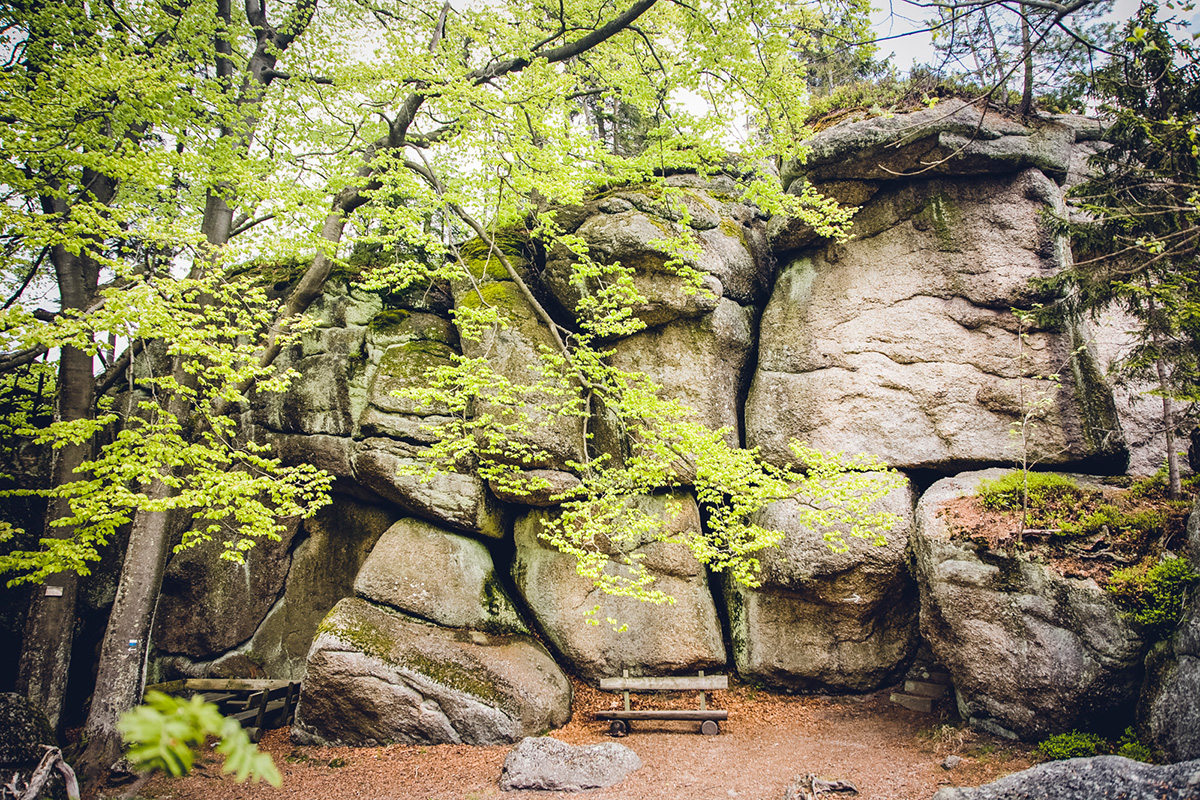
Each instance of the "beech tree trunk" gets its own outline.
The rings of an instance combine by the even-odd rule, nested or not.
[[[84,736],[87,746],[80,760],[80,773],[86,785],[103,776],[121,756],[121,738],[116,728],[119,715],[141,703],[143,688],[144,666],[149,653],[149,638],[169,550],[168,513],[159,511],[135,514],[125,560],[101,650],[98,673],[89,714],[84,729]],[[145,492],[150,501],[167,499],[170,489],[160,479],[155,479]]]
[[[17,690],[43,711],[56,731],[60,724],[73,644],[78,576],[73,570],[54,574],[35,590],[30,600],[18,666]],[[85,419],[91,415],[94,397],[93,357],[75,348],[64,347],[60,355],[57,384],[56,420],[67,421]],[[50,252],[60,290],[61,308],[83,310],[94,302],[99,273],[94,263],[59,247]],[[54,487],[78,480],[76,470],[91,454],[90,444],[68,444],[55,454],[51,479]],[[67,538],[73,534],[73,529],[52,524],[70,515],[69,503],[57,497],[46,510],[43,535],[47,538]],[[61,201],[46,201],[47,206],[61,214]]]

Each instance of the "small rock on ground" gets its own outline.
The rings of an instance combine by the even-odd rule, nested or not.
[[[976,788],[944,788],[935,794],[933,800],[1093,800],[1104,797],[1120,798],[1124,800],[1192,800],[1200,796],[1200,760],[1157,766],[1134,761],[1118,756],[1096,756],[1041,764]]]
[[[575,791],[612,786],[643,765],[640,758],[629,748],[613,742],[591,745],[573,746],[550,737],[527,737],[506,757],[499,784],[502,791],[527,789],[538,790]]]
[[[941,765],[944,769],[948,771],[953,769],[961,764],[963,760],[962,757],[955,755],[948,755],[943,761]]]

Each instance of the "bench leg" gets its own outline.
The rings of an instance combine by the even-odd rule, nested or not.
[[[714,720],[706,720],[702,722],[701,729],[701,734],[709,736],[718,735],[720,732],[720,727],[718,722]]]
[[[626,736],[629,730],[629,725],[628,721],[620,720],[613,720],[610,724],[610,728],[609,735],[615,737],[622,737]]]

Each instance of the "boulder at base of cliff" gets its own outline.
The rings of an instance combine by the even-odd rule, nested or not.
[[[280,540],[259,539],[240,564],[220,558],[225,544],[215,539],[201,542],[173,555],[165,571],[159,603],[154,638],[158,648],[167,653],[202,659],[212,658],[244,642],[252,636],[276,601],[285,583],[291,563],[290,546],[299,526],[299,518],[290,518]]]
[[[957,539],[939,508],[954,498],[975,493],[981,480],[1000,478],[1006,471],[994,469],[963,474],[936,482],[922,497],[917,509],[917,527],[912,541],[921,600],[921,632],[938,660],[951,674],[961,715],[976,727],[995,734],[1036,739],[1075,728],[1084,729],[1113,722],[1113,716],[1130,711],[1140,683],[1143,639],[1107,593],[1093,581],[1066,578],[1019,552],[1014,554],[988,549],[985,545]]]
[[[1171,760],[1200,759],[1200,589],[1194,588],[1174,635],[1153,650],[1146,661],[1146,678],[1138,709],[1139,726],[1147,744]],[[1200,499],[1198,499],[1189,518],[1188,527],[1189,557],[1195,570],[1200,573]]]
[[[7,783],[11,780],[22,785],[30,778],[45,753],[44,746],[59,746],[54,733],[44,713],[32,704],[22,695],[14,693],[0,693],[0,783]],[[65,797],[61,776],[54,772],[46,797]],[[0,795],[8,798],[7,792]]]
[[[1147,764],[1117,756],[1096,756],[1041,764],[976,788],[943,788],[934,795],[933,800],[1096,800],[1100,798],[1119,798],[1123,800],[1189,800],[1200,796],[1200,760],[1159,766]]]
[[[616,573],[624,568],[617,562],[623,552],[637,557],[656,580],[652,587],[676,598],[674,605],[659,605],[630,598],[603,595],[592,580],[577,573],[575,557],[560,552],[538,537],[551,512],[533,510],[517,520],[514,530],[516,552],[512,567],[513,580],[546,636],[566,661],[588,681],[620,674],[624,668],[634,675],[665,674],[719,668],[727,664],[721,629],[705,571],[684,543],[655,540],[652,534],[625,543],[596,542],[610,557],[610,568]],[[692,495],[681,492],[634,498],[629,502],[635,514],[661,517],[665,520],[664,536],[683,536],[699,531],[700,516]],[[607,620],[614,619],[626,630],[616,630]]]
[[[761,553],[761,587],[749,590],[726,578],[726,593],[737,671],[744,677],[790,688],[872,691],[896,676],[916,646],[918,608],[916,587],[907,567],[908,543],[913,524],[913,496],[907,484],[882,499],[873,510],[894,512],[898,520],[885,534],[886,544],[846,535],[847,550],[835,553],[820,532],[804,526],[803,507],[795,500],[780,501],[765,508],[756,521],[765,528],[784,531],[786,537],[780,546]]]
[[[353,597],[341,600],[320,626],[312,647],[292,735],[296,743],[361,746],[376,746],[391,742],[412,743],[458,743],[484,745],[511,742],[564,725],[570,716],[571,688],[566,677],[543,648],[530,635],[495,635],[431,625]]]

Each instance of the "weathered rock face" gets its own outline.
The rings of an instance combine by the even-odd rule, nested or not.
[[[257,402],[245,417],[286,463],[310,463],[334,474],[337,504],[247,570],[222,584],[185,556],[171,566],[157,643],[181,673],[306,678],[298,735],[304,741],[511,741],[564,721],[569,693],[559,667],[523,632],[536,627],[562,662],[587,678],[730,668],[720,619],[729,620],[736,670],[759,681],[800,689],[867,690],[894,678],[914,649],[918,602],[922,629],[954,676],[963,713],[985,727],[1030,736],[1077,726],[1133,701],[1143,645],[1095,587],[1054,578],[1037,565],[952,543],[931,510],[915,535],[909,493],[895,492],[885,503],[903,518],[883,548],[856,539],[839,555],[797,522],[794,504],[776,503],[762,519],[789,534],[782,551],[765,555],[761,589],[727,588],[714,602],[706,572],[680,543],[598,543],[616,570],[623,555],[638,555],[677,605],[657,607],[603,596],[537,534],[563,494],[578,486],[583,455],[628,459],[635,439],[598,397],[590,398],[591,419],[555,413],[555,391],[543,386],[500,422],[526,415],[532,428],[520,441],[543,452],[511,463],[545,485],[528,495],[484,480],[468,456],[451,471],[424,479],[435,427],[451,418],[450,409],[405,395],[459,355],[487,359],[497,385],[537,383],[541,348],[558,349],[545,316],[567,331],[589,317],[601,280],[572,280],[567,251],[500,235],[498,241],[545,315],[500,263],[469,243],[461,249],[483,296],[470,285],[430,285],[386,297],[333,283],[312,309],[318,325],[277,362],[301,372],[289,392]],[[1098,131],[1079,119],[1054,119],[1026,125],[949,101],[928,112],[842,124],[814,138],[807,164],[784,166],[782,184],[799,194],[806,182],[860,210],[849,243],[830,243],[802,224],[765,219],[733,177],[670,176],[664,186],[623,186],[556,214],[562,230],[586,242],[600,269],[622,263],[645,300],[630,309],[648,328],[603,342],[612,366],[644,373],[734,445],[756,447],[773,463],[793,462],[792,437],[821,449],[874,452],[898,467],[942,476],[1013,461],[1011,429],[1032,406],[1040,409],[1029,452],[1043,463],[1117,471],[1126,453],[1122,430],[1147,454],[1144,431],[1120,419],[1099,368],[1116,357],[1079,328],[1031,330],[1010,312],[1040,299],[1029,283],[1065,264],[1063,247],[1040,221],[1044,210],[1062,208],[1061,183],[1077,180]],[[1184,669],[1200,652],[1183,631],[1152,669],[1157,687],[1142,704],[1150,727],[1183,743],[1190,718],[1172,698],[1197,689]],[[689,488],[696,468],[680,457],[661,493],[638,502],[663,515],[670,497],[684,509],[671,523],[677,533],[695,533],[704,524]],[[686,232],[699,246],[684,257],[700,274],[701,292],[687,292],[663,240]],[[510,325],[470,330],[460,319],[486,305],[511,315]],[[484,391],[463,414],[496,412]],[[583,389],[569,376],[558,387],[578,400]],[[933,510],[947,488],[940,483],[921,506]],[[521,597],[504,597],[509,576]],[[1061,383],[1032,377],[1060,371]],[[617,634],[606,617],[629,625]]]
[[[274,678],[297,680],[304,677],[306,659],[318,625],[337,601],[352,594],[355,577],[380,536],[396,519],[397,511],[338,495],[331,504],[303,523],[294,539],[290,559],[283,560],[287,580],[282,594],[256,622],[249,641],[213,660],[211,654],[171,658],[173,671],[196,676],[241,677],[264,674]],[[166,640],[194,641],[206,633],[214,616],[217,624],[225,621],[218,615],[189,613],[184,597],[165,592],[160,604],[159,620],[168,620],[176,630],[166,633]],[[248,609],[228,611],[236,619],[251,619]],[[238,578],[243,573],[227,568],[216,576]],[[231,590],[217,590],[216,597],[226,597]],[[164,641],[164,632],[159,631],[158,642]],[[261,607],[257,600],[250,608]],[[269,564],[263,571],[271,573]]]
[[[1165,464],[1167,451],[1165,437],[1162,433],[1162,398],[1149,394],[1156,387],[1145,381],[1119,382],[1113,388],[1114,401],[1121,427],[1130,455],[1127,471],[1130,475],[1151,476]],[[1110,309],[1098,320],[1089,320],[1086,329],[1089,343],[1096,352],[1099,367],[1107,375],[1130,350],[1135,343],[1135,337],[1129,332],[1137,328],[1136,321],[1119,309]],[[1177,439],[1177,450],[1187,450],[1187,440]],[[1186,459],[1180,458],[1181,463],[1186,470]]]
[[[428,523],[405,518],[389,528],[376,544],[355,580],[354,589],[359,596],[377,604],[385,604],[406,613],[444,626],[501,633],[529,633],[522,620],[496,577],[491,555],[482,543],[462,536],[446,532]]]
[[[1144,740],[1154,749],[1163,753],[1169,761],[1178,761],[1200,758],[1200,590],[1193,588],[1191,597],[1174,635],[1156,647],[1147,658],[1146,675],[1138,710],[1139,726],[1142,730]],[[1188,525],[1188,556],[1196,570],[1200,573],[1200,500],[1191,513]]]
[[[988,550],[970,542],[954,541],[945,520],[938,513],[939,506],[952,498],[973,493],[982,478],[996,479],[1002,470],[985,470],[935,482],[918,503],[916,532],[912,540],[916,575],[921,594],[921,632],[940,662],[951,672],[961,715],[975,726],[1003,735],[1041,738],[1049,734],[1111,722],[1112,714],[1127,713],[1137,693],[1143,648],[1141,637],[1105,592],[1092,582],[1064,578],[1025,558]]]
[[[515,527],[516,552],[512,568],[513,580],[549,641],[568,663],[589,681],[620,674],[624,668],[636,675],[669,673],[711,669],[727,663],[720,626],[705,572],[684,545],[659,541],[631,542],[627,551],[638,554],[656,581],[655,587],[676,598],[675,606],[657,605],[601,594],[592,581],[577,574],[574,558],[551,548],[537,536],[547,512],[534,511],[517,520]],[[668,502],[680,503],[679,513],[669,520],[670,529],[680,532],[699,529],[699,515],[693,498],[688,494],[647,497],[638,501],[646,512],[669,518]],[[613,618],[629,628],[622,632],[614,631],[606,619]],[[591,619],[600,624],[588,624],[585,614],[598,606]]]
[[[781,464],[791,459],[787,440],[795,437],[817,448],[877,453],[894,467],[952,470],[1012,460],[1012,428],[1023,412],[1021,396],[1045,409],[1033,435],[1031,454],[1049,464],[1100,462],[1124,455],[1110,394],[1086,350],[1075,354],[1075,338],[1045,330],[1021,330],[1011,308],[1029,307],[1034,300],[1029,280],[1050,275],[1058,265],[1057,244],[1043,228],[1038,214],[1057,200],[1057,188],[1042,172],[1032,170],[965,180],[931,179],[882,185],[855,219],[856,238],[848,243],[819,245],[797,253],[783,269],[762,317],[758,366],[746,404],[747,444],[761,446],[765,457]],[[1062,374],[1061,384],[1028,376]]]
[[[1159,766],[1130,760],[1119,756],[1098,756],[1091,758],[1079,758],[1041,764],[976,788],[943,788],[935,794],[933,800],[1091,800],[1104,797],[1114,797],[1126,800],[1185,800],[1196,797],[1200,791],[1200,760]]]
[[[699,418],[712,428],[729,428],[728,443],[736,447],[741,440],[741,390],[748,382],[749,360],[753,345],[753,310],[722,297],[711,313],[695,319],[678,320],[621,340],[614,346],[613,365],[622,370],[642,372],[664,389],[666,395],[678,399],[697,412]]]
[[[910,658],[917,643],[918,594],[907,567],[908,542],[913,523],[913,496],[908,486],[890,493],[875,510],[892,512],[899,518],[882,547],[861,538],[846,537],[847,551],[839,553],[830,549],[822,534],[802,525],[796,500],[782,501],[768,506],[756,521],[762,526],[783,531],[787,535],[780,547],[762,553],[761,587],[749,590],[726,578],[725,587],[736,668],[741,675],[773,685],[804,689],[873,690],[891,680]]]
[[[331,327],[318,327],[280,355],[276,363],[277,370],[295,369],[302,377],[294,381],[286,392],[260,395],[255,405],[255,420],[268,429],[278,432],[351,436],[361,404],[361,390],[358,385],[362,371],[362,355],[367,331],[361,316],[364,307],[377,308],[381,303],[376,295],[355,294],[351,303],[347,296],[324,298],[324,306],[350,306],[355,311],[347,318],[345,307],[339,314],[329,313],[326,320]]]
[[[157,616],[158,626],[155,637],[161,650],[195,659],[209,659],[248,640],[280,594],[290,567],[290,544],[299,526],[299,520],[291,520],[286,534],[279,541],[259,540],[254,548],[247,552],[243,564],[238,564],[219,557],[224,548],[221,541],[215,539],[181,551],[172,558],[165,572]],[[190,613],[197,608],[205,608],[205,614]]]
[[[1085,120],[1041,120],[1029,127],[991,111],[981,114],[978,108],[957,99],[948,99],[931,108],[902,115],[882,115],[834,126],[809,141],[810,148],[805,164],[789,164],[780,175],[786,186],[794,179],[806,177],[815,182],[834,180],[894,180],[906,173],[964,176],[1037,169],[1061,183],[1070,168],[1072,148],[1081,122],[1090,129],[1096,125]]]
[[[365,344],[369,375],[366,394],[366,406],[358,420],[359,434],[364,437],[388,437],[418,444],[429,444],[435,435],[427,429],[445,420],[446,409],[437,405],[426,406],[400,393],[424,386],[427,371],[450,364],[458,349],[457,331],[448,320],[435,314],[405,309],[392,309],[377,314],[369,324]]]
[[[590,257],[600,264],[618,263],[634,269],[633,283],[646,302],[631,309],[649,328],[683,318],[703,316],[713,311],[722,297],[743,305],[757,305],[764,299],[772,277],[772,261],[765,243],[765,227],[754,206],[739,199],[744,191],[734,180],[723,176],[707,180],[683,174],[666,179],[667,189],[635,187],[613,191],[580,207],[562,210],[557,217],[564,230],[580,238],[588,246]],[[594,286],[580,286],[571,279],[572,254],[560,246],[549,253],[542,282],[560,307],[572,315],[587,314],[580,306],[582,297],[596,290]],[[689,229],[698,241],[700,252],[683,257],[687,264],[705,275],[703,292],[686,291],[684,282],[665,264],[675,256],[665,242]]]
[[[425,448],[392,439],[374,438],[357,443],[352,456],[353,475],[360,484],[384,498],[415,514],[442,522],[454,528],[492,538],[502,538],[506,527],[504,510],[488,491],[486,483],[477,475],[467,472],[443,472],[426,480],[423,472],[427,465],[422,456]],[[420,472],[411,472],[416,467]]]
[[[293,733],[296,742],[376,746],[390,742],[492,744],[515,741],[565,724],[570,714],[571,684],[543,648],[529,636],[519,634],[497,635],[433,626],[354,597],[341,600],[322,624],[311,649]]]
[[[462,338],[463,356],[484,359],[498,377],[514,386],[539,387],[529,391],[527,401],[518,408],[505,408],[489,403],[486,396],[479,398],[477,413],[497,414],[502,424],[524,424],[526,431],[510,438],[533,451],[520,461],[523,467],[563,470],[568,462],[582,460],[584,444],[583,420],[578,417],[557,415],[552,407],[562,400],[539,385],[542,381],[542,351],[559,352],[555,338],[517,283],[511,279],[496,257],[485,254],[467,265],[483,285],[465,281],[454,286],[456,308],[462,313],[471,313],[487,307],[502,309],[507,321]],[[509,258],[523,269],[527,266],[514,255]]]

